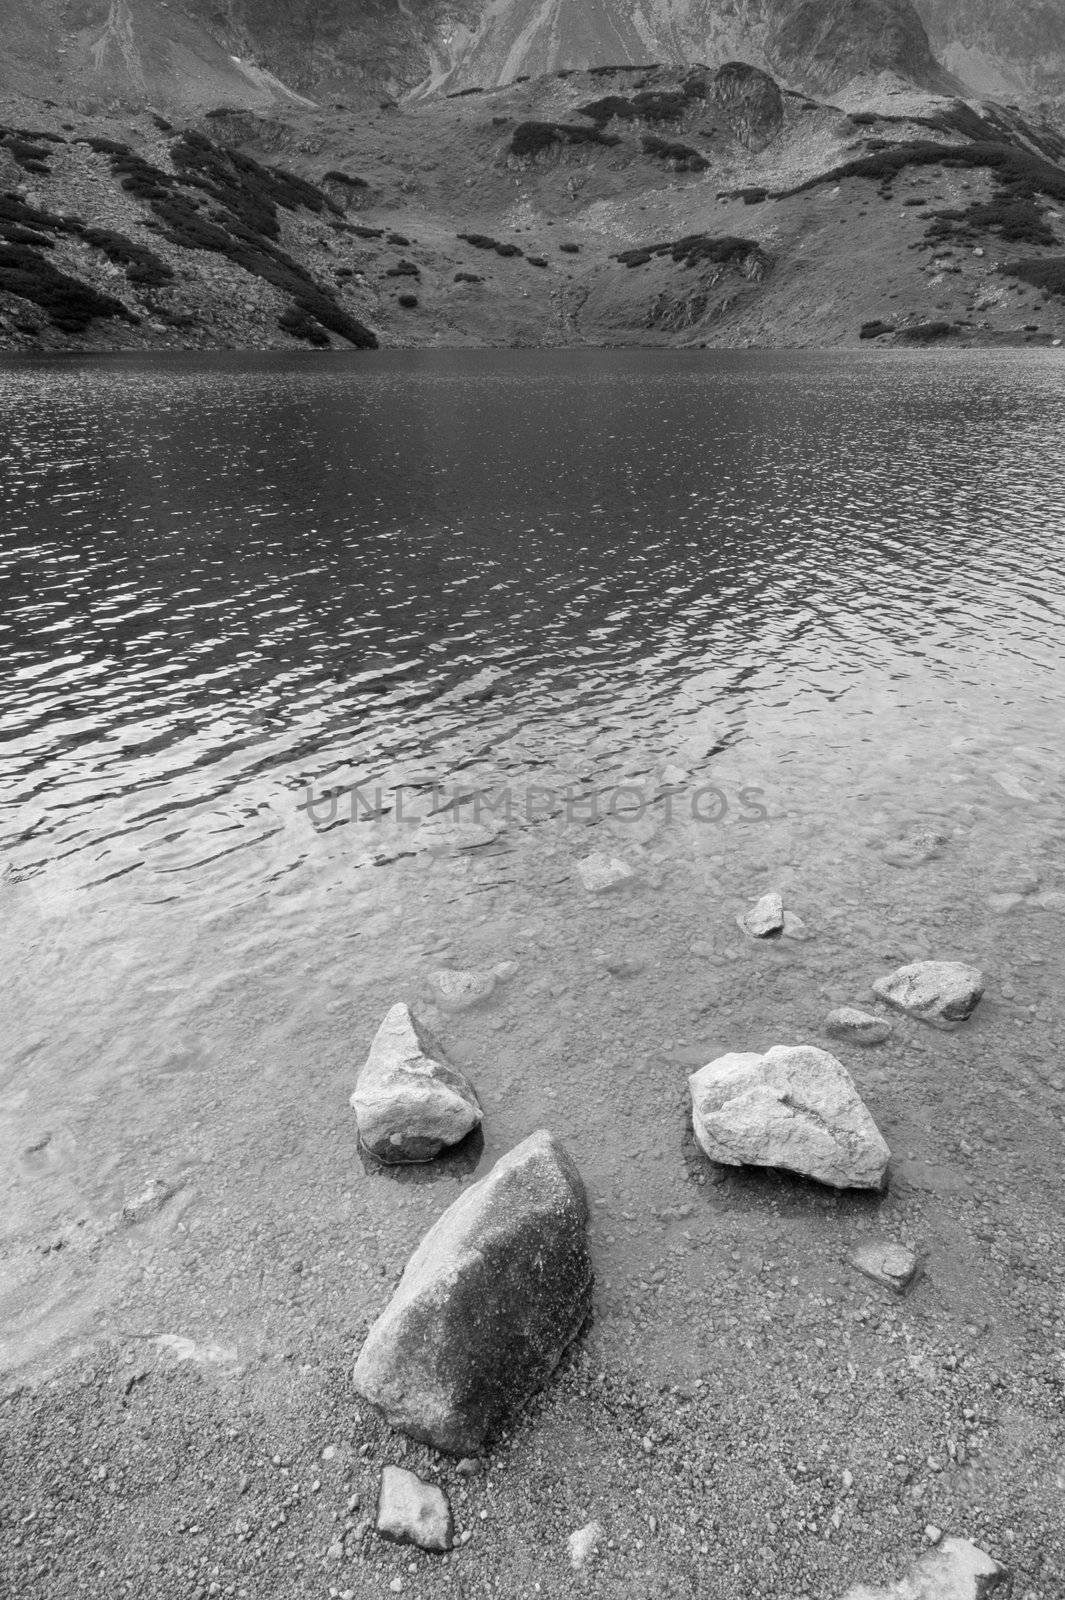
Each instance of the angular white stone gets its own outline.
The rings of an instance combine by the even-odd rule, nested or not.
[[[400,1543],[411,1543],[424,1550],[443,1553],[452,1547],[453,1523],[449,1502],[440,1487],[424,1483],[414,1474],[397,1466],[386,1465],[382,1470],[375,1530],[381,1537]]]
[[[441,969],[429,975],[429,983],[436,999],[449,1010],[460,1010],[467,1009],[489,998],[496,987],[496,973],[492,970],[475,970]]]
[[[919,1019],[936,1023],[962,1020],[968,1017],[982,996],[984,989],[984,979],[980,970],[961,962],[921,961],[896,969],[893,973],[874,982],[873,989],[887,1003]]]
[[[379,1028],[351,1098],[363,1144],[382,1161],[393,1163],[425,1161],[466,1137],[483,1119],[474,1091],[464,1075],[445,1061],[440,1045],[417,1022],[405,1004],[393,1006]]]
[[[970,1541],[951,1537],[920,1557],[906,1576],[887,1586],[855,1585],[840,1600],[984,1600],[1008,1577],[1005,1569]]]
[[[693,1126],[699,1145],[712,1160],[728,1164],[785,1168],[837,1188],[882,1188],[891,1154],[844,1065],[826,1052],[809,1045],[775,1047],[764,1053],[731,1053],[706,1065],[689,1078],[693,1107]]]
[[[615,857],[609,857],[600,852],[595,852],[577,863],[577,871],[585,888],[591,892],[603,892],[633,878],[633,871],[625,862]]]
[[[572,1567],[577,1571],[585,1567],[595,1554],[604,1532],[602,1525],[599,1521],[595,1520],[572,1532],[567,1542],[568,1551]]]
[[[778,935],[784,930],[785,920],[781,894],[774,891],[763,895],[750,910],[737,916],[738,926],[752,939],[770,938]]]

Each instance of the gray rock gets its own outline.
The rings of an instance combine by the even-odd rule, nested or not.
[[[893,1030],[890,1022],[852,1007],[841,1007],[831,1012],[826,1019],[825,1030],[830,1037],[865,1046],[873,1046],[885,1042],[891,1035]]]
[[[1004,1583],[1008,1575],[1003,1567],[970,1541],[951,1537],[923,1554],[905,1577],[885,1586],[868,1586],[861,1584],[851,1587],[840,1600],[983,1600]]]
[[[386,1465],[382,1471],[375,1529],[381,1537],[397,1542],[413,1544],[426,1551],[444,1553],[451,1549],[453,1537],[452,1513],[446,1496],[439,1487],[426,1484],[414,1474],[396,1466]]]
[[[836,1188],[883,1188],[890,1153],[845,1067],[827,1052],[804,1045],[774,1047],[764,1054],[732,1053],[713,1061],[689,1078],[697,1143],[712,1160],[732,1165],[753,1165],[791,1170]]]
[[[417,1022],[405,1004],[398,1004],[389,1011],[375,1037],[350,1102],[356,1113],[361,1141],[379,1159],[390,1164],[429,1161],[443,1149],[458,1143],[482,1122],[482,1112],[468,1079],[446,1061],[439,1043]]]
[[[591,1305],[593,1274],[587,1235],[588,1207],[580,1175],[563,1146],[548,1132],[540,1130],[503,1157],[485,1178],[468,1188],[430,1229],[409,1261],[391,1302],[370,1330],[354,1370],[355,1388],[381,1411],[391,1426],[440,1450],[462,1456],[478,1454],[507,1418],[543,1384],[584,1322]]]
[[[747,912],[739,915],[737,919],[738,926],[752,939],[758,939],[778,936],[784,930],[785,918],[781,895],[777,892],[769,892],[760,898],[756,904]]]
[[[903,1245],[889,1241],[872,1241],[854,1248],[848,1258],[851,1265],[864,1275],[881,1285],[901,1295],[912,1282],[918,1270],[918,1259],[915,1253]]]
[[[899,968],[889,975],[874,982],[873,987],[878,996],[889,1004],[921,1020],[937,1023],[963,1020],[969,1016],[984,992],[983,974],[977,969],[959,962],[920,961]]]
[[[801,941],[807,941],[811,936],[803,920],[794,913],[786,910],[783,913],[782,933],[783,937]]]
[[[599,893],[612,889],[629,880],[634,876],[631,868],[623,861],[615,857],[609,857],[600,852],[595,852],[577,863],[577,871],[585,888],[589,891]]]

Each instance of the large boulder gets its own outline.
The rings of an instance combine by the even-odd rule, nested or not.
[[[845,1067],[830,1054],[812,1046],[776,1046],[763,1054],[734,1052],[714,1060],[690,1077],[694,1131],[701,1148],[714,1161],[732,1165],[752,1165],[790,1170],[836,1188],[882,1188],[891,1154]]]
[[[446,1061],[440,1045],[402,1003],[389,1010],[373,1041],[350,1101],[355,1110],[362,1144],[380,1160],[392,1164],[428,1161],[446,1147],[456,1145],[483,1121],[476,1095],[465,1076]]]
[[[903,967],[874,982],[873,989],[887,1003],[919,1019],[939,1024],[963,1020],[969,1016],[984,992],[984,979],[980,970],[961,962],[939,961],[920,961]]]
[[[548,1132],[540,1130],[503,1157],[486,1177],[466,1190],[430,1229],[409,1261],[391,1302],[372,1327],[354,1369],[355,1388],[399,1431],[441,1450],[466,1457],[478,1453],[504,1423],[546,1380],[590,1310],[593,1276],[587,1236],[588,1209],[581,1177],[564,1147]]]
[[[713,102],[725,119],[733,135],[751,151],[761,151],[778,136],[784,121],[784,103],[779,85],[768,73],[746,63],[733,61],[724,64],[715,75],[712,91]]]

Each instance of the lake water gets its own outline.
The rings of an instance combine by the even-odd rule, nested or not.
[[[398,998],[410,1001],[470,1073],[486,1109],[482,1170],[526,1133],[548,1124],[570,1145],[594,1199],[598,1341],[664,1372],[698,1369],[717,1339],[753,1314],[795,1320],[797,1305],[864,1295],[842,1262],[848,1245],[871,1230],[920,1245],[938,1311],[1001,1341],[1005,1355],[1058,1326],[1047,1286],[1060,1273],[1062,1112],[1065,1107],[1065,365],[1055,352],[829,356],[577,352],[12,362],[0,367],[0,643],[4,671],[0,1299],[4,1364],[36,1362],[97,1334],[172,1333],[249,1352],[371,1315],[426,1225],[466,1182],[474,1158],[397,1176],[363,1165],[347,1100],[377,1023]],[[887,1196],[838,1199],[781,1178],[711,1180],[687,1126],[686,1073],[724,1051],[823,1038],[830,1007],[869,1000],[872,979],[919,956],[967,959],[986,969],[988,993],[971,1022],[947,1034],[898,1018],[888,1045],[841,1053],[894,1152]],[[504,962],[517,967],[482,1006],[450,1013],[435,1002],[430,972]],[[808,937],[753,945],[734,920],[766,888],[780,888]],[[633,877],[603,895],[585,889],[576,864],[594,851],[624,860]],[[124,1220],[121,1208],[159,1179],[171,1198]]]

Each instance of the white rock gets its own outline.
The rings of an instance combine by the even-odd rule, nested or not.
[[[872,1046],[885,1042],[892,1034],[891,1022],[852,1007],[841,1007],[831,1012],[826,1019],[825,1028],[828,1036],[864,1046]]]
[[[453,1534],[452,1514],[447,1498],[439,1487],[425,1483],[414,1474],[399,1467],[388,1465],[382,1471],[375,1530],[382,1537],[396,1542],[413,1544],[424,1550],[444,1553],[451,1549]]]
[[[970,1541],[951,1537],[921,1556],[906,1576],[889,1585],[873,1587],[860,1584],[849,1589],[840,1600],[985,1600],[1007,1577],[1005,1569]]]
[[[982,996],[984,989],[983,975],[978,969],[959,962],[921,961],[900,968],[889,975],[874,982],[873,989],[883,1000],[917,1018],[935,1023],[955,1021],[968,1017]]]
[[[794,913],[784,910],[783,915],[782,933],[783,937],[801,941],[808,940],[811,936],[803,920]]]
[[[736,920],[740,928],[751,938],[767,938],[779,935],[784,929],[785,919],[781,895],[777,892],[769,892],[760,898],[756,904],[747,912],[739,915]]]
[[[809,1045],[774,1047],[764,1054],[732,1053],[713,1061],[690,1077],[694,1132],[701,1147],[712,1160],[732,1165],[752,1165],[788,1169],[837,1188],[883,1188],[890,1153],[845,1067],[828,1053]]]
[[[875,1241],[855,1247],[848,1258],[852,1266],[869,1278],[899,1294],[903,1293],[913,1280],[918,1268],[918,1259],[914,1252],[903,1245],[889,1241]]]
[[[603,1527],[599,1521],[594,1520],[571,1533],[567,1542],[570,1560],[573,1568],[579,1570],[586,1566],[596,1553],[597,1548],[603,1537]]]
[[[391,1163],[426,1161],[464,1138],[482,1121],[482,1112],[468,1079],[445,1060],[442,1050],[432,1036],[418,1024],[404,1003],[391,1008],[375,1037],[350,1102],[356,1113],[361,1141],[380,1160]]]
[[[595,852],[577,863],[577,871],[585,888],[591,892],[602,892],[613,888],[631,879],[634,875],[632,869],[623,861],[615,857],[609,857],[600,852]]]

